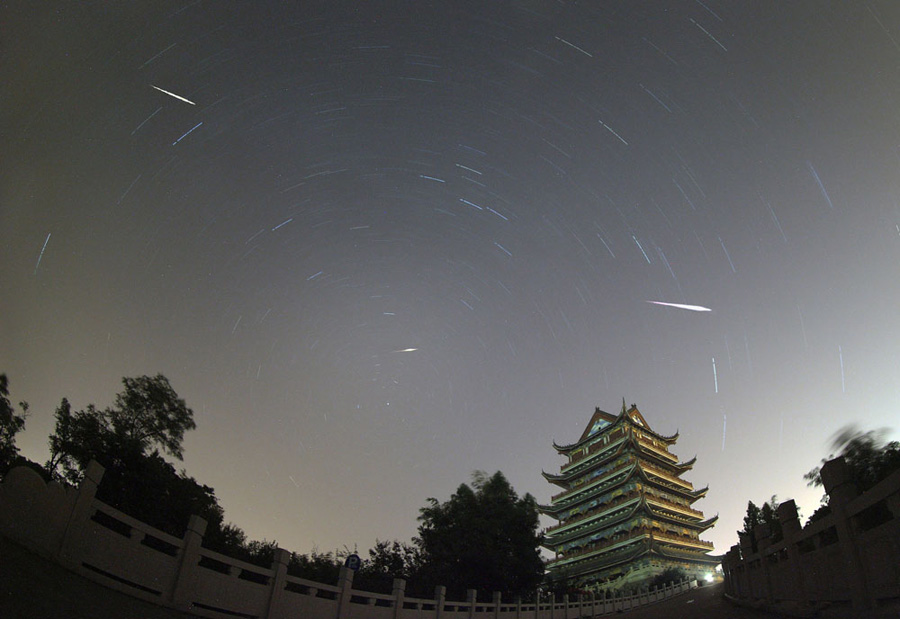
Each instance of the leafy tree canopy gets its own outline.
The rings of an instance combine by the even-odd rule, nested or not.
[[[17,415],[9,399],[9,393],[8,380],[6,374],[0,374],[0,478],[4,475],[16,459],[19,451],[15,444],[15,435],[24,428],[27,416],[28,406],[23,402],[19,405],[23,411],[22,415]]]
[[[834,452],[843,457],[850,471],[851,476],[860,492],[866,491],[884,479],[894,471],[900,469],[900,443],[894,441],[886,443],[884,439],[888,429],[862,432],[857,426],[850,424],[840,429],[833,437],[831,443],[832,454],[822,460],[821,464],[804,475],[809,486],[822,486],[821,467],[827,461],[835,458]],[[823,496],[823,503],[827,502],[827,496]]]
[[[73,482],[77,481],[90,459],[95,458],[106,466],[113,463],[102,462],[101,458],[117,460],[149,455],[151,448],[162,451],[180,460],[183,456],[182,442],[186,431],[196,428],[192,411],[176,393],[165,376],[159,374],[154,377],[123,378],[124,390],[117,395],[113,406],[102,410],[91,404],[86,410],[73,412],[68,401],[64,398],[55,413],[56,429],[50,437],[51,458],[46,467]]]
[[[223,513],[212,488],[198,483],[183,471],[179,472],[161,456],[160,450],[178,459],[183,457],[182,443],[185,432],[196,427],[192,411],[176,393],[165,376],[160,374],[154,377],[123,378],[124,390],[116,396],[114,406],[101,410],[92,404],[76,412],[65,398],[55,412],[56,426],[49,439],[51,457],[45,467],[55,476],[77,484],[91,459],[95,459],[107,469],[97,492],[97,498],[120,510],[174,535],[182,534],[192,513],[207,519],[209,533],[215,538],[222,524]]]
[[[447,502],[441,503],[431,497],[428,506],[421,508],[418,545],[421,552],[423,577],[430,585],[445,584],[449,595],[464,595],[466,589],[474,588],[486,594],[495,591],[517,594],[531,593],[542,580],[544,568],[539,552],[540,537],[537,503],[529,493],[520,498],[500,471],[488,478],[483,472],[475,472],[471,487],[463,483]]]

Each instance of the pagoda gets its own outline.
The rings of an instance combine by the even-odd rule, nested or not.
[[[597,408],[578,441],[569,445],[553,445],[558,453],[569,458],[558,474],[543,473],[544,478],[563,489],[552,497],[550,505],[539,505],[540,512],[559,521],[544,531],[543,546],[556,554],[546,565],[551,580],[568,580],[571,585],[592,588],[639,586],[670,567],[681,568],[691,577],[702,578],[714,572],[721,558],[708,555],[714,544],[700,539],[700,534],[713,526],[719,516],[707,519],[690,505],[707,494],[708,488],[696,489],[680,476],[692,468],[696,458],[681,463],[668,449],[678,440],[678,435],[664,436],[653,431],[635,405],[626,409],[624,401],[619,415],[610,414]]]

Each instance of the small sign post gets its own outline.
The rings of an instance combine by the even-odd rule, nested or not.
[[[352,553],[346,557],[345,561],[344,566],[354,571],[354,572],[358,571],[361,566],[361,560],[358,554]]]

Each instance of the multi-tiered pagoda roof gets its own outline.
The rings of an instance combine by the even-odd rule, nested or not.
[[[700,534],[714,525],[718,517],[707,518],[691,505],[706,494],[707,488],[697,489],[680,477],[692,468],[696,458],[681,463],[668,449],[678,440],[678,433],[667,437],[653,431],[635,406],[626,409],[624,402],[621,413],[615,416],[597,408],[577,443],[553,446],[570,460],[556,473],[543,473],[545,479],[561,488],[548,505],[539,506],[542,513],[559,521],[544,532],[544,545],[557,556],[547,564],[551,576],[572,579],[579,584],[602,583],[626,577],[629,583],[645,580],[669,567],[681,567],[687,574],[700,576],[712,571],[719,558],[707,555],[714,545],[699,538]]]

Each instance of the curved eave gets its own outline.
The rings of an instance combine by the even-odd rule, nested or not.
[[[703,488],[690,491],[686,491],[686,495],[687,494],[694,500],[698,500],[706,495],[709,489],[707,484],[707,486]]]
[[[610,520],[603,523],[603,529],[610,528],[633,517],[643,504],[645,504],[643,500],[639,500],[629,509],[624,510]],[[554,533],[552,533],[544,539],[544,547],[554,551],[556,546],[564,544],[574,538],[580,537],[573,530],[563,532],[560,536],[559,541],[554,541]],[[585,531],[579,535],[590,535],[594,531]]]
[[[651,552],[651,546],[648,539],[644,538],[631,544],[632,548],[626,552],[621,552],[629,546],[618,549],[607,549],[592,557],[578,558],[568,561],[561,559],[559,563],[553,563],[547,566],[549,570],[561,569],[572,569],[572,575],[576,576],[585,572],[591,572],[625,563],[633,560]]]
[[[702,532],[715,524],[718,516],[705,520],[701,520],[695,516],[681,515],[673,517],[659,510],[664,509],[677,513],[676,509],[667,507],[657,508],[647,503],[648,514],[654,519],[663,520],[682,526],[687,526],[691,528],[695,528]]]
[[[546,481],[557,485],[565,489],[569,489],[567,484],[569,477],[558,474],[548,473],[542,470],[542,475]]]
[[[697,459],[695,455],[691,460],[675,464],[674,467],[678,469],[683,472],[691,469],[696,462]]]
[[[560,445],[553,441],[553,446],[559,453],[568,453],[582,447],[598,434],[609,432],[624,421],[622,420],[627,418],[631,422],[630,418],[625,412],[621,412],[600,432],[594,434],[590,434],[572,444],[566,445]],[[636,427],[641,427],[636,425]]]
[[[719,517],[717,513],[716,515],[707,519],[697,523],[696,526],[700,528],[701,531],[705,531],[712,527],[717,523]]]
[[[593,462],[587,463],[590,458],[595,458],[599,454],[591,454],[572,466],[568,471],[557,474],[557,477],[562,480],[570,481],[583,475],[588,471],[600,466],[614,459],[625,451],[625,447],[629,444],[627,440],[618,438],[616,442],[621,441],[613,450],[609,445],[599,453],[607,452],[605,456],[597,459]],[[587,464],[582,467],[583,462]]]
[[[609,478],[588,491],[578,500],[568,501],[562,501],[554,505],[538,505],[539,510],[543,511],[547,508],[547,516],[552,511],[558,512],[575,507],[589,499],[597,493],[604,492],[625,483],[634,476],[636,471],[643,476],[643,472],[638,464],[632,463],[629,468],[625,468],[609,473]],[[613,482],[614,479],[623,474],[626,474],[617,481]],[[577,492],[571,496],[577,496]]]
[[[693,561],[714,566],[721,562],[720,558],[706,554],[705,552],[697,550],[680,550],[667,544],[663,544],[655,540],[654,541],[651,548],[651,552],[659,556],[672,559]]]
[[[658,434],[656,435],[658,439],[670,445],[675,444],[679,437],[679,431],[676,429],[676,433],[670,436],[666,436]]]

